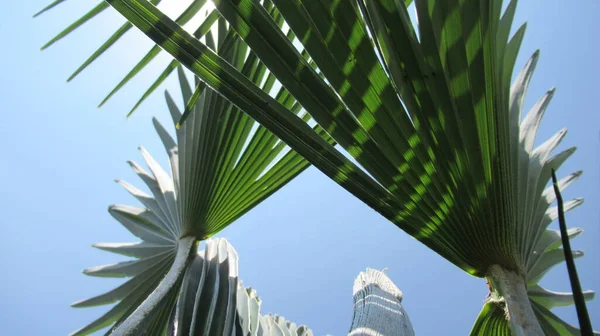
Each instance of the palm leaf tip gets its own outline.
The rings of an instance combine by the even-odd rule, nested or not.
[[[61,3],[65,1],[66,0],[56,0],[54,1],[43,8],[34,14],[33,17],[34,18],[53,8]]]
[[[89,57],[68,77],[67,82],[69,82],[109,49],[129,31],[132,26],[130,23],[126,23],[121,26]],[[92,20],[101,12],[109,6],[106,2],[102,1],[77,20],[68,26],[47,42],[39,49],[44,50],[79,28],[85,23]],[[101,106],[127,83],[132,78],[138,74],[159,54],[161,50],[158,46],[154,46],[133,68],[103,100],[99,105]],[[187,8],[176,18],[176,22],[182,26],[188,23],[199,14],[206,1],[191,1]],[[129,115],[166,79],[178,62],[171,62],[163,72],[156,80],[146,91],[131,111]],[[214,9],[205,19],[203,23],[194,31],[194,37],[200,38],[210,31],[219,16]],[[44,13],[65,1],[63,0],[56,0],[34,14],[34,18]],[[152,5],[158,5],[162,0],[148,0]]]

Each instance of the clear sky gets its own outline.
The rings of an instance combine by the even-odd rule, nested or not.
[[[123,260],[118,256],[91,248],[93,242],[135,241],[106,211],[108,204],[137,204],[135,200],[112,181],[117,177],[141,185],[125,161],[142,159],[136,148],[142,144],[166,166],[166,155],[150,123],[153,115],[167,125],[169,121],[161,90],[168,88],[179,98],[173,77],[127,121],[124,116],[169,59],[165,54],[99,110],[96,105],[151,46],[139,32],[131,30],[124,40],[68,85],[64,79],[114,31],[122,19],[111,9],[47,51],[38,51],[41,45],[85,12],[95,1],[69,1],[39,18],[30,17],[50,0],[0,1],[0,30],[4,44],[0,57],[1,70],[0,83],[0,140],[2,144],[0,206],[2,217],[0,225],[0,322],[2,335],[65,335],[98,317],[109,308],[71,309],[69,303],[99,294],[123,281],[82,276],[84,268]],[[388,222],[312,167],[307,171],[217,236],[228,238],[240,255],[240,276],[246,285],[256,288],[263,301],[262,313],[276,312],[299,324],[307,324],[318,335],[346,335],[352,316],[352,283],[357,274],[366,268],[389,268],[387,273],[405,294],[403,302],[418,335],[467,335],[488,293],[484,280],[471,277]],[[585,174],[564,193],[565,198],[584,196],[587,203],[566,216],[568,225],[586,229],[572,244],[575,249],[584,249],[587,255],[576,262],[584,289],[600,290],[600,121],[598,110],[600,48],[598,42],[600,1],[521,0],[515,22],[528,21],[528,29],[517,67],[521,68],[534,49],[541,48],[541,58],[525,103],[528,108],[550,87],[557,86],[557,92],[543,122],[538,143],[565,126],[570,131],[560,148],[578,145],[578,150],[559,172],[561,176],[583,168]],[[541,284],[552,290],[570,291],[565,265],[561,264],[548,274]],[[595,329],[600,329],[600,300],[587,303]],[[554,311],[571,323],[577,324],[574,306]]]

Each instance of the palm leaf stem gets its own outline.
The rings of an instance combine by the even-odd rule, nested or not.
[[[139,332],[138,327],[143,324],[144,320],[180,280],[185,272],[187,266],[195,254],[195,249],[196,237],[186,237],[179,240],[175,259],[171,267],[166,275],[159,285],[128,318],[119,325],[111,335],[118,336],[123,336],[134,335]]]
[[[569,277],[574,298],[579,323],[582,335],[593,335],[593,330],[579,279],[574,261],[573,254],[571,249],[569,237],[567,232],[566,223],[564,216],[564,210],[563,201],[558,184],[554,169],[552,169],[552,180],[558,206],[558,215],[562,244]]]
[[[541,336],[545,335],[537,319],[527,293],[527,289],[525,280],[523,276],[501,267],[497,265],[492,265],[488,271],[488,278],[492,287],[491,302],[496,302],[504,307],[506,318],[509,322],[513,335],[521,336],[522,335]]]

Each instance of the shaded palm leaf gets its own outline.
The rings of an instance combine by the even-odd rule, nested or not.
[[[415,1],[419,25],[415,30],[405,7],[393,1],[301,1],[273,0],[274,4],[310,56],[319,72],[304,57],[259,2],[250,0],[213,1],[218,10],[282,84],[312,116],[370,174],[368,182],[351,164],[331,164],[337,153],[331,148],[319,147],[320,157],[288,131],[295,128],[310,138],[308,131],[297,126],[294,118],[285,118],[286,110],[246,80],[230,66],[147,2],[136,0],[108,0],[110,4],[208,84],[262,123],[332,178],[401,228],[470,274],[482,277],[495,265],[524,277],[528,276],[528,267],[536,257],[533,252],[554,216],[547,210],[551,196],[545,191],[552,169],[557,169],[575,149],[570,149],[549,157],[566,133],[564,129],[534,150],[533,145],[541,119],[554,93],[551,89],[522,120],[521,113],[525,93],[538,57],[537,51],[511,87],[510,82],[516,58],[524,33],[524,24],[511,38],[510,33],[516,5],[512,0],[502,12],[502,1]],[[577,199],[568,204],[571,209],[582,202]]]
[[[236,102],[237,106],[242,106],[244,111],[254,109],[259,111],[266,109],[268,113],[259,116],[254,113],[252,117],[265,125],[269,125],[268,129],[280,135],[285,134],[287,139],[286,143],[293,142],[293,147],[305,157],[311,157],[312,162],[318,162],[321,170],[326,169],[329,176],[335,176],[336,180],[361,198],[375,209],[388,208],[388,213],[394,212],[388,205],[388,193],[373,181],[349,160],[333,149],[306,125],[307,113],[301,120],[294,115],[302,108],[291,94],[285,89],[270,91],[276,81],[275,76],[263,68],[258,73],[263,77],[267,73],[265,83],[258,89],[260,81],[250,80],[248,83],[262,92],[252,92],[259,95],[258,101],[254,97],[239,97],[245,102],[253,105],[245,107],[238,98]],[[70,33],[106,8],[106,2],[101,2],[93,9],[67,28],[43,47],[45,48]],[[144,57],[116,87],[102,103],[102,104],[153,59],[161,50],[157,44]],[[205,38],[207,45],[211,46],[212,34],[206,34],[214,25],[219,15],[215,10],[206,16],[205,20],[193,33],[193,39]],[[114,44],[129,28],[129,22],[123,26],[80,67],[76,74],[92,62],[102,53]],[[134,107],[134,109],[159,86],[180,63],[178,60],[172,60]],[[199,8],[205,4],[205,0],[194,0],[176,21],[181,24],[197,13]],[[267,11],[279,28],[283,28],[283,17],[270,1],[264,1],[261,5]],[[302,55],[311,67],[316,68],[316,64],[310,58],[307,52],[302,51]],[[37,16],[63,1],[56,1],[35,15]],[[218,22],[218,29],[226,30],[226,23],[221,18]],[[232,61],[215,52],[215,58],[225,62]],[[286,35],[291,40],[297,40],[291,29]],[[214,81],[208,85],[215,89],[219,85],[220,81]],[[219,69],[225,65],[218,62],[212,65]],[[239,77],[235,80],[248,81],[247,77]],[[239,74],[238,68],[231,67],[235,74]],[[285,119],[284,123],[285,127],[281,128],[281,117]],[[207,79],[206,75],[219,78],[206,73],[203,79]],[[222,87],[216,91],[226,90],[228,88]],[[269,93],[273,95],[275,99],[269,97]],[[219,34],[223,39],[226,34]],[[256,57],[252,53],[249,58]],[[326,134],[321,130],[321,136]],[[184,114],[182,121],[186,118]]]
[[[523,271],[533,248],[545,228],[544,221],[529,226],[529,216],[540,216],[535,208],[549,178],[548,170],[561,164],[574,150],[567,150],[548,160],[548,155],[566,133],[561,132],[533,152],[532,145],[540,119],[553,93],[549,91],[521,124],[520,112],[525,91],[537,59],[537,52],[510,90],[509,80],[523,30],[509,40],[505,33],[510,28],[515,2],[501,15],[496,1],[489,15],[476,15],[470,23],[468,16],[475,8],[438,6],[432,10],[441,17],[429,17],[426,2],[416,1],[420,21],[418,38],[404,7],[366,8],[386,1],[367,3],[343,2],[336,7],[323,6],[327,2],[273,1],[297,36],[307,36],[304,46],[329,82],[329,87],[306,61],[257,2],[241,0],[216,2],[217,8],[284,85],[313,116],[386,190],[377,209],[401,227],[470,273],[482,277],[490,265],[499,264],[506,268]],[[243,98],[257,100],[266,98],[199,42],[194,40],[146,1],[112,0],[113,5],[209,84],[237,103]],[[485,45],[468,45],[471,56],[458,52],[456,64],[450,63],[448,45],[437,51],[437,36],[452,34],[460,43],[463,35],[461,24],[485,25]],[[397,27],[394,38],[405,38],[407,42],[388,46],[381,63],[373,46],[383,44],[386,30],[376,24],[375,18],[384,24],[384,8],[396,24],[403,24],[404,31]],[[397,78],[384,70],[391,69],[392,55],[408,71],[420,71]],[[269,106],[244,110],[256,117],[261,112],[277,115],[282,109],[269,100]],[[449,66],[455,67],[462,64],[472,63],[462,70],[460,80],[452,81]],[[499,61],[486,58],[491,44],[506,51],[495,56]],[[454,9],[460,14],[448,18],[449,24],[439,28],[438,22]],[[338,48],[327,48],[322,36],[331,29],[330,39]],[[283,118],[276,126],[287,127],[293,123]],[[457,97],[459,91],[470,97],[468,101]],[[306,30],[296,27],[296,21],[304,22]],[[338,20],[316,19],[327,15]],[[378,40],[369,40],[369,36],[378,36]],[[432,64],[421,64],[426,59]],[[412,47],[399,49],[399,45]]]

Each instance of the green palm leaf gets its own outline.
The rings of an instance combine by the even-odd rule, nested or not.
[[[512,336],[513,334],[510,328],[510,325],[505,316],[505,310],[497,304],[492,302],[486,302],[479,315],[471,331],[471,335],[487,335],[508,336]]]
[[[419,23],[416,31],[405,8],[392,1],[272,1],[314,62],[312,66],[259,2],[248,0],[214,1],[218,10],[282,84],[326,131],[370,174],[368,182],[358,171],[340,178],[348,165],[332,165],[333,149],[318,149],[328,157],[318,156],[287,131],[296,127],[294,119],[286,118],[286,111],[236,72],[224,61],[146,1],[109,0],[110,4],[205,82],[267,127],[327,174],[398,226],[470,274],[482,277],[495,265],[526,279],[529,265],[536,257],[533,252],[555,215],[547,211],[549,195],[544,192],[552,169],[557,169],[575,149],[569,149],[554,156],[549,156],[565,135],[564,129],[534,150],[533,144],[540,121],[555,90],[550,90],[521,121],[522,102],[538,56],[537,51],[512,85],[510,81],[525,26],[509,37],[516,3],[512,0],[503,13],[501,1],[415,1]],[[572,200],[571,208],[580,204],[581,200]],[[311,136],[301,128],[305,138]]]
[[[252,106],[244,105],[242,109],[246,111],[254,109],[259,111],[268,110],[260,116],[252,114],[253,118],[266,125],[270,125],[269,129],[277,134],[286,133],[286,143],[291,143],[290,136],[294,139],[294,148],[305,157],[311,157],[312,162],[322,162],[318,166],[328,171],[328,175],[333,176],[349,190],[360,197],[365,202],[381,212],[388,208],[388,194],[344,156],[333,149],[311,131],[304,122],[286,112],[291,111],[297,113],[301,107],[287,89],[269,92],[275,82],[275,77],[269,73],[263,87],[263,92],[252,92],[259,95],[257,101],[255,96],[249,100],[245,97],[238,97],[237,106],[242,106],[240,99]],[[101,104],[101,105],[156,56],[160,49],[156,45],[148,53],[117,86]],[[136,104],[134,109],[159,86],[180,63],[173,59]],[[58,35],[52,42],[63,37],[93,17],[105,8],[105,3],[100,3],[97,7],[85,15]],[[208,44],[211,39],[211,34],[207,34],[213,25],[217,18],[216,12],[212,12],[192,35],[197,39],[205,36]],[[263,5],[281,28],[284,19],[270,1],[265,1]],[[176,22],[181,23],[181,18],[190,16],[184,14],[199,6],[198,2],[204,4],[205,0],[193,1]],[[280,117],[286,118],[285,127],[275,130],[274,125],[281,125]],[[289,31],[287,35],[291,40],[295,38],[293,32]],[[267,93],[272,93],[276,99],[269,98]],[[225,23],[221,20],[218,27],[224,27]],[[302,57],[308,58],[308,54],[302,51]],[[210,86],[214,89],[218,83],[213,82]],[[236,80],[247,81],[245,77],[240,77]],[[316,67],[313,61],[309,60],[311,67]],[[221,63],[213,64],[219,70]],[[237,69],[232,68],[234,75],[238,73]],[[96,58],[92,57],[86,63],[90,63]],[[213,61],[221,56],[215,54]],[[207,49],[203,51],[210,54],[211,50]],[[249,82],[254,87],[257,83]],[[226,89],[222,86],[218,91]],[[265,100],[270,101],[265,106]]]

